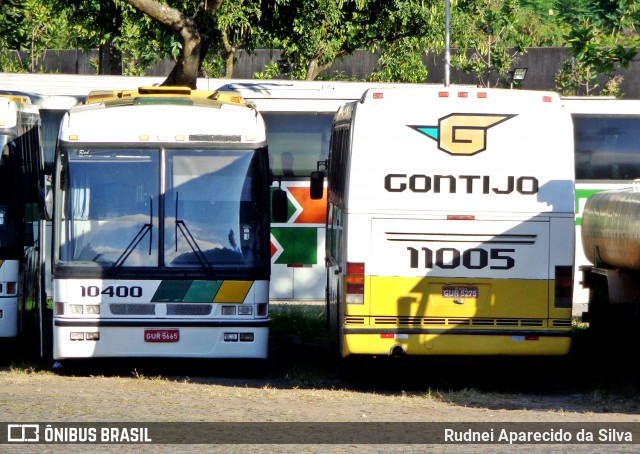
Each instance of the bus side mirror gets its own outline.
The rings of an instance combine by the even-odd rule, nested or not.
[[[324,171],[315,171],[311,173],[310,180],[310,198],[313,200],[319,200],[323,198],[324,192]]]
[[[279,187],[272,192],[272,218],[274,222],[279,223],[286,223],[288,219],[288,201],[286,192]]]

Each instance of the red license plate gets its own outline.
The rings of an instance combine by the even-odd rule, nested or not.
[[[478,286],[442,286],[442,297],[447,298],[478,298]]]
[[[145,342],[178,342],[180,337],[179,329],[144,329],[144,338]]]

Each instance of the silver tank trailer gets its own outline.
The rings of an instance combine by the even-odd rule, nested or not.
[[[583,248],[585,255],[590,262],[597,266],[605,266],[609,268],[624,268],[634,270],[640,270],[640,185],[628,189],[602,192],[594,194],[588,198],[583,211],[581,234]]]

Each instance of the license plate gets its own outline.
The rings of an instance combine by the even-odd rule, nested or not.
[[[145,329],[144,334],[144,338],[145,342],[178,342],[180,337],[179,329]]]
[[[445,298],[478,298],[478,287],[474,286],[442,286],[442,296]]]

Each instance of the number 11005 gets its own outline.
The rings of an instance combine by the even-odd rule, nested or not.
[[[508,253],[514,253],[516,249],[493,249],[488,250],[481,248],[472,248],[461,252],[455,248],[444,247],[434,251],[427,247],[423,247],[419,250],[412,247],[408,247],[411,268],[425,268],[430,269],[436,267],[443,269],[454,269],[463,266],[468,269],[482,269],[488,267],[491,269],[506,270],[515,267],[515,259]]]

